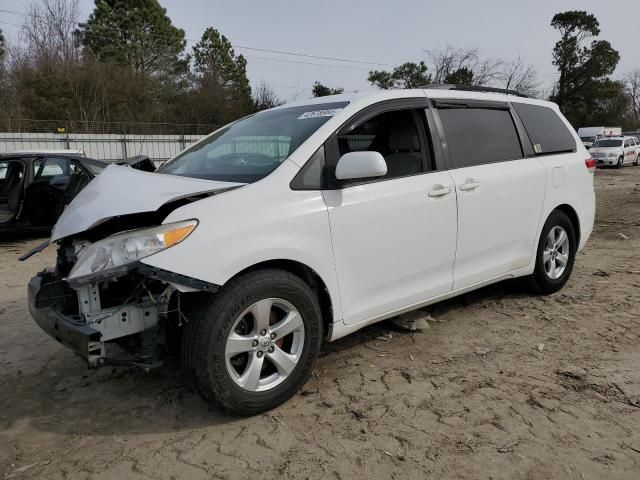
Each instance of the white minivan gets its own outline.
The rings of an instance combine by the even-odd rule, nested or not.
[[[332,96],[285,105],[249,116],[219,129],[181,153],[152,174],[120,166],[109,166],[75,198],[60,218],[49,240],[58,247],[57,265],[34,276],[29,285],[29,308],[39,327],[86,359],[90,366],[129,363],[148,369],[160,365],[166,349],[179,348],[185,373],[207,400],[227,411],[248,415],[271,409],[293,396],[310,376],[324,339],[331,342],[366,326],[507,278],[526,277],[538,292],[549,294],[562,288],[571,274],[575,257],[591,234],[595,213],[594,162],[556,105],[507,92],[441,87]]]

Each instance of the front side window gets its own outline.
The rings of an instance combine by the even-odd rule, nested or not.
[[[507,109],[445,107],[438,110],[443,127],[452,162],[454,168],[458,168],[494,162],[513,160],[522,158],[523,154],[518,134],[510,113]]]
[[[424,172],[424,160],[427,153],[420,136],[419,130],[423,128],[421,118],[422,112],[419,108],[385,112],[362,123],[351,130],[338,136],[338,146],[340,156],[350,152],[363,151],[375,151],[382,154],[387,164],[387,174],[384,178],[389,179],[418,174]]]
[[[609,148],[622,147],[623,143],[622,140],[615,140],[608,139],[604,140],[599,140],[594,146],[594,147],[601,148]]]
[[[157,173],[178,175],[211,180],[245,183],[251,183],[262,179],[273,171],[318,129],[340,110],[346,106],[348,102],[338,102],[277,109],[258,113],[228,125],[196,144],[158,169]]]

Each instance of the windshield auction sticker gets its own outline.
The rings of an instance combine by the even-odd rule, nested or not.
[[[314,118],[323,117],[332,117],[343,109],[326,109],[324,110],[319,110],[306,112],[299,116],[298,120]]]

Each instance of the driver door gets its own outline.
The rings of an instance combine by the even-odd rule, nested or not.
[[[382,154],[387,164],[387,176],[362,181],[339,183],[334,179],[335,187],[323,193],[328,208],[335,262],[345,323],[350,324],[373,320],[416,305],[452,290],[457,230],[456,196],[451,175],[434,161],[434,151],[426,121],[426,103],[416,99],[412,104],[392,102],[374,107],[361,118],[348,124],[353,126],[339,132],[335,140],[339,150],[337,156],[354,151],[376,151]]]

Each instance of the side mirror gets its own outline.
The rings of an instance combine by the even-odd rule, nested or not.
[[[340,158],[336,167],[335,175],[338,180],[346,180],[386,176],[387,170],[387,166],[383,156],[379,152],[369,151],[360,151],[358,152],[350,152],[345,154]]]

